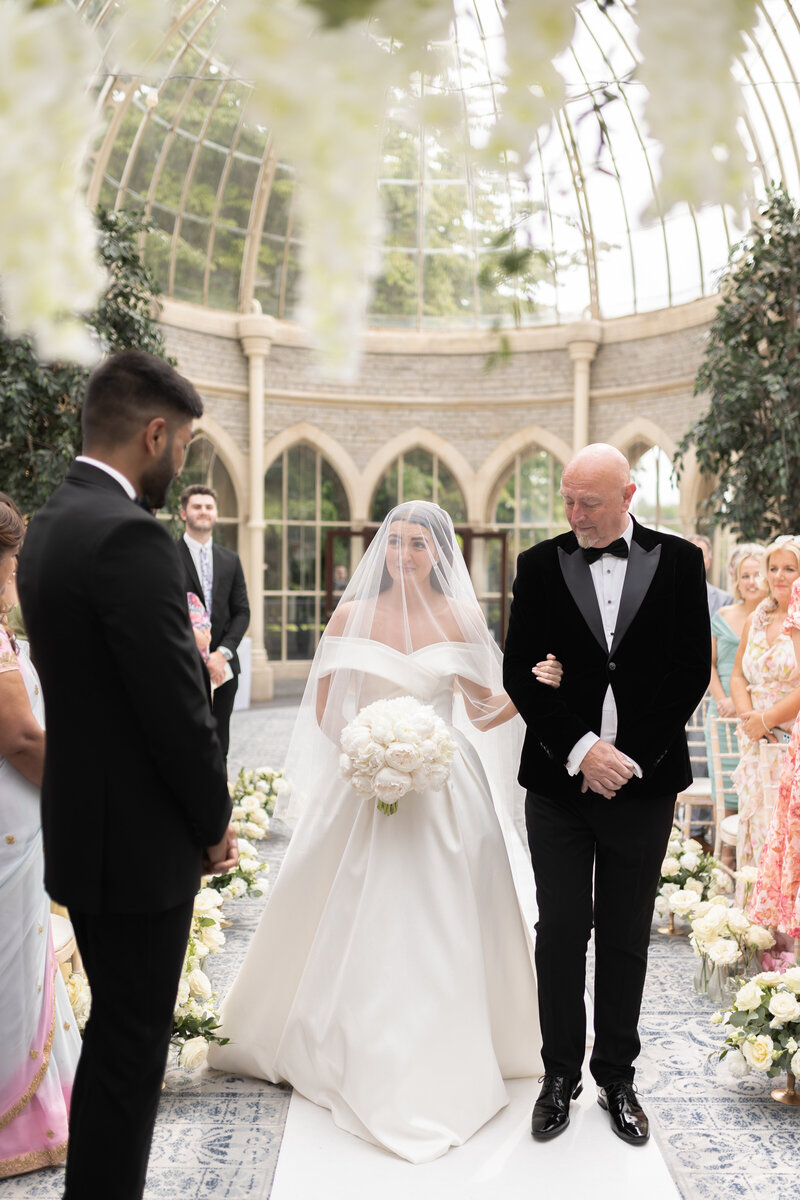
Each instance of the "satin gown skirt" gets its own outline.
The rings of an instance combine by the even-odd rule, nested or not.
[[[232,1042],[211,1049],[212,1067],[291,1084],[307,1098],[330,1109],[336,1124],[413,1162],[430,1161],[463,1142],[509,1102],[502,1079],[541,1073],[540,1044],[531,936],[524,919],[509,860],[520,854],[514,870],[533,883],[520,845],[506,844],[478,756],[463,737],[445,790],[408,794],[394,815],[386,815],[344,783],[336,780],[326,801],[298,825],[262,920],[222,1011],[223,1032]]]

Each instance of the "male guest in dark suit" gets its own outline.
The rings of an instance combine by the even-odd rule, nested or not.
[[[148,511],[163,504],[171,480],[180,469],[202,402],[191,384],[163,360],[136,350],[106,358],[89,379],[82,415],[84,453],[73,464],[65,481],[31,523],[18,572],[20,598],[45,699],[47,732],[42,804],[46,888],[55,900],[67,906],[93,994],[71,1103],[65,1199],[139,1200],[142,1191],[172,1025],[172,1017],[200,872],[230,870],[239,856],[229,826],[230,807],[225,766],[188,617],[185,588],[170,536]]]
[[[204,485],[191,485],[182,492],[180,499],[180,515],[185,523],[185,533],[178,543],[179,556],[182,564],[187,592],[194,592],[204,602],[211,619],[210,653],[207,665],[214,691],[212,705],[224,756],[228,754],[230,721],[237,689],[240,670],[237,648],[249,625],[250,611],[242,565],[236,552],[212,543],[212,533],[218,517],[216,491]],[[232,675],[225,681],[226,667],[229,663]]]
[[[590,1064],[601,1106],[609,1112],[613,1131],[628,1143],[643,1144],[649,1136],[648,1122],[633,1088],[634,1061],[641,1049],[637,1029],[655,894],[677,795],[691,780],[684,726],[705,691],[710,675],[710,629],[701,552],[682,538],[655,532],[636,523],[627,512],[635,489],[625,456],[603,443],[584,448],[564,468],[561,491],[571,532],[533,546],[519,557],[505,653],[504,684],[528,726],[518,779],[527,790],[526,817],[539,903],[536,952],[545,1077],[531,1120],[535,1139],[551,1138],[567,1128],[570,1099],[579,1095],[585,1046],[585,954],[593,923],[595,931],[594,1045]],[[531,668],[550,651],[563,663],[564,675],[558,691],[538,683]]]

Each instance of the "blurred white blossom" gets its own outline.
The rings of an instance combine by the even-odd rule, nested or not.
[[[735,124],[744,111],[740,87],[732,73],[733,60],[746,49],[742,31],[750,31],[757,21],[757,0],[721,0],[699,4],[694,0],[673,0],[669,5],[660,0],[637,0],[638,41],[641,63],[636,75],[648,90],[645,112],[650,133],[663,145],[659,201],[663,213],[682,200],[695,205],[728,203],[740,211],[745,194],[751,186],[752,174]]]
[[[0,7],[0,192],[3,197],[3,219],[0,225],[0,302],[10,336],[31,335],[42,358],[91,363],[100,357],[100,348],[78,316],[95,308],[107,287],[107,277],[97,258],[98,235],[84,197],[83,165],[96,129],[95,114],[87,89],[100,61],[97,44],[81,17],[65,4],[33,9],[18,0],[6,0]]]

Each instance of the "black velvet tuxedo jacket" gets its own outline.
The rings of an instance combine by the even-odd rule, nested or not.
[[[230,664],[234,675],[239,675],[240,671],[237,649],[249,625],[250,611],[242,566],[238,555],[228,548],[213,544],[212,551],[213,576],[212,582],[211,640],[208,651],[213,652],[221,646],[231,651]],[[182,536],[177,543],[179,560],[183,571],[186,592],[194,592],[202,602],[205,598],[189,549]]]
[[[617,748],[639,763],[644,777],[625,784],[625,795],[664,796],[680,791],[692,781],[684,727],[708,686],[711,663],[711,642],[703,558],[698,548],[680,537],[659,533],[634,522],[631,548],[612,646],[608,649],[590,569],[572,532],[533,546],[519,556],[504,657],[505,688],[528,725],[518,780],[529,790],[551,797],[579,795],[582,776],[569,777],[565,765],[572,748],[586,732],[600,733],[603,699],[610,684],[618,713]],[[530,669],[551,652],[564,664],[563,681],[558,691],[538,682]]]
[[[84,913],[163,911],[191,898],[199,886],[203,850],[221,840],[231,815],[226,772],[188,616],[185,588],[172,541],[162,524],[132,502],[115,479],[93,465],[75,462],[64,483],[30,523],[18,571],[23,612],[43,690],[46,718],[46,757],[42,799],[46,887],[54,899]]]

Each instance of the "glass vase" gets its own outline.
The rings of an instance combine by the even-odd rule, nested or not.
[[[707,996],[710,1002],[717,1007],[726,1006],[731,1000],[731,981],[730,970],[728,966],[714,964],[708,956],[701,954],[698,958],[693,980],[695,990],[698,994]]]

